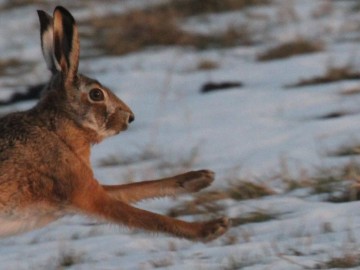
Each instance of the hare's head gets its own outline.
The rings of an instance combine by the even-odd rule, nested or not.
[[[75,121],[78,126],[90,132],[96,133],[97,137],[101,140],[109,136],[114,135],[127,128],[128,124],[134,120],[134,115],[128,106],[118,98],[107,88],[103,86],[97,81],[80,74],[78,74],[79,56],[79,38],[76,23],[72,15],[64,7],[56,7],[52,16],[43,11],[38,10],[41,28],[41,42],[43,54],[47,65],[52,73],[52,77],[47,87],[45,95],[43,98],[43,103],[49,103],[51,99],[57,101],[50,105],[54,106],[72,120]]]

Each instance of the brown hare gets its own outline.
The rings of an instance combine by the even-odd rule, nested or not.
[[[97,81],[78,73],[79,55],[79,38],[75,20],[65,8],[59,6],[54,9],[53,17],[43,11],[38,11],[41,28],[41,41],[43,56],[53,75],[44,90],[44,94],[36,106],[28,111],[12,113],[0,119],[0,236],[8,236],[41,227],[67,214],[78,213],[88,215],[122,225],[145,230],[164,233],[193,240],[209,241],[223,234],[230,227],[227,217],[205,222],[186,222],[133,207],[129,204],[145,199],[198,191],[212,184],[214,174],[209,170],[194,171],[168,178],[114,186],[102,185],[95,179],[90,162],[90,149],[93,144],[127,129],[128,125],[134,120],[134,115],[130,108],[109,90]]]

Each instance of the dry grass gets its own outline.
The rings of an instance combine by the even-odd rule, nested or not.
[[[347,253],[346,253],[342,256],[336,256],[331,258],[326,262],[319,267],[318,269],[331,269],[335,268],[342,269],[359,267],[360,265],[360,254],[356,252],[349,252]]]
[[[73,250],[62,250],[58,259],[57,265],[56,269],[59,270],[65,269],[80,263],[83,262],[83,255]]]
[[[197,65],[197,70],[211,70],[218,69],[219,67],[219,63],[215,61],[207,59],[203,59],[199,61]]]
[[[360,200],[360,165],[353,162],[351,162],[339,168],[323,168],[319,170],[315,176],[308,179],[302,182],[302,188],[308,188],[311,194],[317,194],[321,196],[324,201],[334,202],[336,203],[347,202],[351,201]]]
[[[264,5],[272,3],[270,0],[224,0],[220,1],[216,0],[204,0],[200,1],[196,0],[174,0],[169,3],[157,6],[155,9],[162,10],[178,10],[182,16],[191,16],[204,14],[209,13],[215,13],[228,11],[239,10],[252,6],[259,5]]]
[[[340,166],[334,167],[327,167],[313,168],[316,170],[310,175],[303,171],[299,177],[293,177],[287,173],[286,168],[279,175],[274,178],[276,179],[280,179],[284,185],[283,192],[286,193],[301,189],[301,196],[311,196],[318,195],[319,200],[337,203],[360,200],[360,164],[352,160]],[[328,155],[335,156],[334,152]]]
[[[145,150],[136,155],[130,156],[112,155],[114,154],[107,156],[109,157],[104,158],[99,161],[99,166],[103,167],[122,166],[126,166],[132,164],[151,160],[159,158],[159,154],[153,151],[146,149]]]
[[[203,49],[221,47],[229,47],[241,44],[251,44],[251,37],[246,27],[235,28],[231,27],[223,33],[210,36],[187,32],[181,29],[177,23],[177,16],[171,11],[167,11],[162,14],[138,10],[134,10],[124,15],[117,15],[107,16],[102,18],[98,17],[86,22],[93,30],[89,37],[96,36],[95,46],[101,51],[106,54],[113,55],[121,55],[141,50],[145,48],[156,46],[190,46],[199,49]]]
[[[331,156],[338,157],[350,156],[359,155],[360,153],[360,143],[355,143],[352,145],[344,145],[340,147],[336,150],[328,154]]]
[[[295,40],[284,43],[277,46],[269,49],[263,52],[257,56],[257,60],[262,61],[266,61],[287,58],[296,55],[312,53],[318,52],[324,50],[324,46],[321,42],[317,42],[306,40],[301,38]]]
[[[321,184],[323,187],[328,186],[323,192],[328,192],[329,201],[336,202],[343,202],[360,200],[360,165],[354,162],[350,162],[343,167],[327,175],[334,181],[330,181],[328,184],[323,181],[323,183],[319,182],[317,190],[321,190]],[[329,154],[330,156],[339,157],[358,155],[360,154],[359,144],[355,144],[352,146],[346,145],[341,147],[335,151]]]
[[[166,258],[154,260],[150,261],[150,263],[153,267],[154,268],[166,268],[174,264],[173,260],[171,258],[167,257]]]
[[[327,194],[332,197],[333,196],[338,192],[342,192],[344,189],[344,179],[341,178],[343,177],[338,177],[334,175],[323,175],[325,176],[320,176],[313,179],[313,184],[311,187],[313,195],[314,194]],[[329,198],[329,200],[333,200],[331,199]]]
[[[347,88],[341,90],[340,93],[342,95],[348,96],[360,94],[360,86],[356,86]]]
[[[256,212],[249,213],[245,215],[231,219],[231,223],[234,227],[246,224],[253,223],[257,223],[264,222],[275,219],[277,217],[273,215],[262,211],[254,211]]]
[[[29,5],[42,5],[46,3],[48,1],[42,0],[13,0],[9,1],[6,1],[2,4],[0,4],[0,9],[2,10],[6,10],[10,9],[17,8]]]
[[[264,185],[250,182],[246,181],[240,181],[237,183],[232,184],[227,188],[222,190],[214,191],[203,192],[196,194],[192,200],[185,202],[181,205],[173,208],[169,211],[169,215],[175,217],[187,215],[202,214],[210,213],[217,214],[224,210],[223,206],[218,204],[219,201],[227,199],[236,200],[243,200],[254,199],[274,194],[272,190]],[[249,219],[255,219],[254,217]],[[235,223],[239,223],[236,220]]]
[[[17,59],[13,58],[8,58],[10,59],[0,59],[0,76],[6,75],[10,75],[23,66],[24,66],[29,63],[25,63]]]
[[[247,26],[229,26],[227,30],[221,33],[210,35],[191,33],[184,30],[178,24],[184,17],[197,14],[238,9],[257,4],[264,4],[270,2],[265,0],[232,0],[220,1],[210,0],[206,1],[182,0],[176,0],[169,3],[151,7],[145,10],[136,9],[123,14],[119,14],[107,15],[103,17],[94,17],[81,23],[91,28],[87,34],[83,34],[83,37],[92,40],[94,36],[96,37],[95,46],[101,51],[106,54],[113,55],[120,55],[141,50],[148,47],[157,46],[190,46],[197,49],[218,48],[229,47],[242,44],[248,45],[254,42]]]
[[[328,67],[328,68],[323,75],[312,77],[314,78],[307,79],[303,79],[296,83],[286,86],[287,87],[298,87],[311,85],[315,85],[329,83],[344,80],[359,80],[360,78],[360,72],[356,70],[350,65],[344,65],[346,66],[336,67]]]
[[[297,189],[303,189],[302,196],[317,196],[320,200],[329,202],[338,203],[360,200],[360,165],[354,162],[350,162],[342,167],[332,168],[320,168],[311,176],[303,174],[300,179],[293,179],[287,176],[277,176],[276,179],[281,179],[284,183],[284,188],[283,193],[292,192]],[[227,188],[221,189],[214,191],[207,191],[195,194],[192,199],[172,208],[169,212],[169,215],[174,217],[192,215],[206,214],[211,213],[215,215],[219,215],[225,210],[224,205],[221,201],[226,200],[231,200],[236,201],[257,199],[276,194],[273,189],[266,184],[257,183],[254,181],[249,181],[238,179],[229,184]],[[274,219],[274,215],[259,211],[241,217],[235,218],[233,224],[240,224],[255,222],[259,222]],[[275,177],[271,177],[263,180],[269,183]]]
[[[211,213],[213,214],[217,214],[223,211],[224,207],[218,204],[217,201],[228,198],[226,194],[220,191],[215,191],[213,192],[206,192],[197,194],[192,200],[185,202],[178,206],[174,207],[169,210],[168,215],[172,217],[176,217],[190,215],[195,215]]]
[[[231,199],[236,200],[245,200],[258,198],[266,196],[273,195],[274,191],[267,186],[263,184],[258,184],[253,182],[243,181],[239,181],[239,182],[232,184],[226,191],[226,192]]]
[[[194,37],[190,34],[183,31],[177,26],[175,16],[172,11],[155,12],[157,13],[140,10],[134,10],[124,14],[114,15],[102,17],[92,18],[89,21],[83,22],[87,25],[92,27],[93,31],[91,37],[96,36],[96,46],[104,52],[113,55],[119,55],[139,50],[145,47],[157,45],[186,45],[190,44]]]

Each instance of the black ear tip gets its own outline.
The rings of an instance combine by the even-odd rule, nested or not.
[[[62,16],[70,20],[70,22],[75,23],[75,20],[72,15],[67,9],[62,6],[56,6],[56,8],[54,10],[54,15],[55,17],[55,13],[59,12]]]
[[[42,10],[37,10],[38,15],[40,23],[41,31],[41,33],[45,31],[51,24],[52,20],[52,18],[49,14]]]
[[[46,20],[51,17],[50,16],[50,15],[45,12],[46,11],[41,10],[37,10],[38,18],[39,16],[40,20]]]
[[[43,17],[45,14],[46,13],[42,10],[37,10],[37,13],[39,17]]]
[[[54,13],[57,11],[63,14],[69,15],[67,14],[71,15],[71,14],[65,7],[61,6],[56,6],[55,10],[54,8]]]
[[[55,7],[55,11],[58,10],[60,11],[65,10],[67,11],[66,8],[65,8],[62,6],[59,5]]]

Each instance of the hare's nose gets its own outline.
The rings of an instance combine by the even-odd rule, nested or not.
[[[134,114],[130,114],[128,121],[130,123],[134,121],[135,119],[135,118]]]

